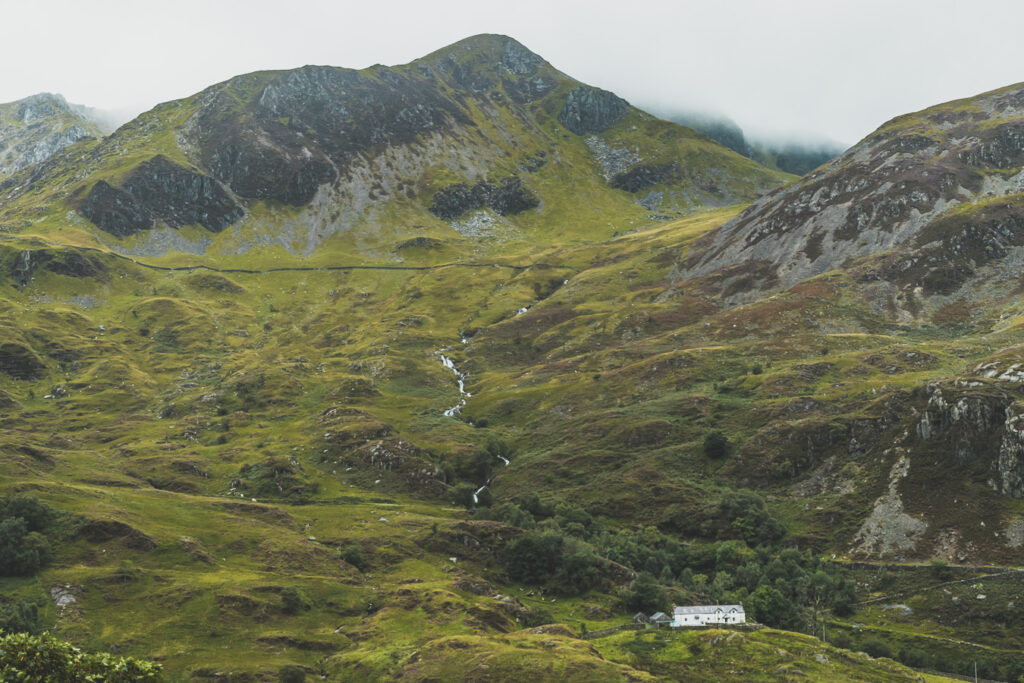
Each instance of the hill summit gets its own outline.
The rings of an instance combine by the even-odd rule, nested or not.
[[[356,70],[323,66],[255,73],[231,79],[183,100],[163,104],[63,162],[39,169],[16,186],[0,203],[7,216],[41,204],[54,224],[64,224],[69,209],[92,225],[74,225],[97,241],[128,252],[156,255],[172,250],[242,254],[255,247],[277,245],[297,255],[310,255],[327,239],[370,256],[414,238],[437,240],[548,241],[568,228],[571,236],[610,234],[703,208],[748,201],[784,182],[788,177],[743,158],[687,128],[656,119],[609,92],[575,81],[510,37],[484,34],[463,40],[407,65]]]

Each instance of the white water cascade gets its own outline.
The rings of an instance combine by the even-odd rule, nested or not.
[[[456,377],[460,396],[460,400],[458,404],[444,411],[444,415],[448,417],[454,417],[460,414],[462,409],[466,404],[468,398],[473,395],[465,390],[465,382],[467,375],[456,368],[452,359],[444,354],[440,350],[435,352],[440,358],[443,365],[454,373]],[[491,477],[473,493],[473,500],[474,504],[478,504],[479,500],[478,496],[489,486],[493,477]],[[495,456],[500,459],[506,467],[510,464],[509,459],[502,455],[498,454]],[[460,341],[464,344],[468,342],[467,338],[463,336]]]

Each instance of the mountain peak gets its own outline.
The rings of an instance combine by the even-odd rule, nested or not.
[[[503,75],[520,76],[527,76],[535,74],[539,68],[548,64],[544,59],[513,38],[500,34],[478,34],[461,40],[438,50],[417,61],[426,62],[434,62],[445,61],[458,64],[475,63],[479,64],[490,63],[502,67]]]

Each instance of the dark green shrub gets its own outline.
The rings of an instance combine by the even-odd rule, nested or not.
[[[134,683],[160,680],[161,665],[137,659],[115,656],[107,653],[87,654],[47,633],[38,636],[23,633],[0,636],[0,681],[102,681],[106,683]]]
[[[870,637],[861,642],[859,649],[871,656],[876,658],[883,657],[892,658],[892,650],[888,643],[876,637]]]
[[[0,576],[32,576],[43,566],[50,556],[49,541],[41,533],[29,531],[27,522],[19,517],[11,517],[0,520]]]
[[[42,629],[38,612],[38,606],[33,603],[21,600],[0,606],[0,632],[7,633],[21,633],[38,634]]]
[[[280,683],[304,683],[306,676],[305,672],[301,667],[294,665],[286,665],[279,670],[278,678]]]
[[[340,559],[355,567],[361,572],[365,572],[367,565],[363,552],[362,546],[355,543],[351,543],[342,547],[339,553]]]
[[[728,453],[730,443],[725,435],[719,431],[714,431],[707,434],[703,443],[703,451],[706,457],[713,459],[719,459],[725,457]]]
[[[298,588],[292,587],[287,587],[282,590],[280,595],[282,603],[282,610],[287,614],[294,615],[310,609],[310,605],[308,599]]]

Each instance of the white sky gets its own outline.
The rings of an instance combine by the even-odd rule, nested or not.
[[[485,32],[510,34],[570,76],[614,91],[639,106],[699,108],[724,113],[755,134],[825,137],[850,145],[893,116],[1024,80],[1024,3],[1017,0],[687,0],[500,0],[270,0],[0,0],[2,22],[0,103],[41,91],[60,92],[73,102],[101,108],[142,110],[244,72],[319,64],[353,67],[404,63],[464,37]]]

